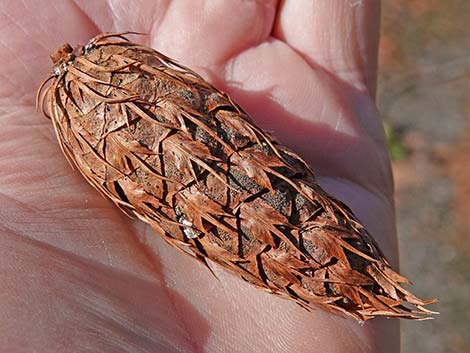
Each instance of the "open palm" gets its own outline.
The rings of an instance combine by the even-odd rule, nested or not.
[[[85,43],[99,32],[128,30],[149,33],[133,39],[155,48],[197,71],[244,106],[258,123],[308,160],[326,189],[350,205],[376,238],[392,263],[397,263],[389,165],[383,142],[382,129],[374,106],[379,7],[378,2],[340,0],[232,1],[152,1],[148,0],[52,1],[25,0],[0,2],[0,350],[7,352],[355,352],[395,352],[399,349],[397,322],[378,319],[364,325],[317,310],[308,312],[293,303],[262,292],[213,265],[219,281],[197,262],[173,249],[156,236],[148,226],[129,219],[88,185],[67,163],[55,141],[51,124],[34,110],[34,96],[39,84],[50,73],[48,55],[64,42]]]

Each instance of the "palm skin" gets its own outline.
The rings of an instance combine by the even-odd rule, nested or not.
[[[397,264],[391,180],[381,127],[374,105],[379,7],[378,2],[301,0],[286,1],[279,4],[274,1],[111,1],[41,2],[31,1],[8,1],[0,3],[0,78],[0,122],[0,350],[7,352],[363,352],[398,352],[398,321],[377,319],[364,325],[317,310],[308,312],[293,303],[259,291],[216,266],[212,266],[219,280],[197,262],[173,249],[156,236],[148,226],[127,218],[110,202],[104,199],[69,167],[56,142],[51,124],[34,110],[34,96],[39,84],[48,74],[50,66],[48,55],[64,42],[85,43],[99,32],[131,30],[150,34],[134,39],[151,46],[199,72],[245,107],[258,123],[308,160],[327,190],[350,205],[376,238],[392,264]]]

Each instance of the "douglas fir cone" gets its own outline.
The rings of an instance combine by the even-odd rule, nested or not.
[[[375,242],[346,205],[330,196],[318,185],[311,169],[298,155],[277,143],[275,139],[259,128],[241,107],[194,72],[153,49],[129,42],[122,33],[98,35],[86,45],[72,49],[68,43],[51,56],[54,63],[51,75],[38,91],[38,105],[52,122],[63,153],[91,185],[114,202],[121,210],[146,222],[169,243],[204,263],[210,259],[258,287],[294,301],[307,309],[313,304],[330,311],[344,313],[361,321],[380,316],[420,319],[428,318],[432,312],[422,307],[433,302],[419,299],[399,285],[409,281],[393,271]]]

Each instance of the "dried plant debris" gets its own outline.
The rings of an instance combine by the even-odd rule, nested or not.
[[[436,301],[419,299],[401,286],[409,280],[393,271],[375,242],[346,205],[327,194],[317,183],[310,167],[298,155],[281,145],[271,136],[257,127],[248,114],[227,95],[208,83],[196,73],[153,49],[130,42],[124,35],[130,33],[100,34],[87,44],[73,49],[68,43],[51,56],[54,63],[51,75],[41,86],[38,93],[38,105],[52,122],[63,153],[92,186],[114,202],[121,210],[146,222],[170,244],[206,264],[206,259],[210,259],[258,287],[294,301],[306,308],[316,305],[331,312],[340,312],[362,321],[378,316],[424,319],[432,314],[425,306]]]

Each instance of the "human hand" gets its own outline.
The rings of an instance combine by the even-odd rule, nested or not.
[[[374,102],[379,11],[377,2],[340,0],[320,1],[303,0],[286,1],[278,6],[272,1],[87,1],[42,3],[30,1],[1,3],[0,108],[2,127],[0,134],[0,284],[0,348],[4,351],[88,352],[93,351],[124,352],[398,352],[398,325],[396,320],[376,319],[362,327],[355,322],[317,310],[308,312],[293,303],[262,292],[214,266],[219,282],[204,267],[165,244],[147,225],[131,221],[83,181],[82,177],[68,166],[56,142],[50,122],[34,111],[34,96],[39,84],[49,71],[48,55],[65,42],[84,43],[100,32],[127,30],[150,33],[148,37],[132,38],[151,46],[199,72],[245,107],[259,124],[309,161],[327,190],[350,205],[378,241],[391,262],[396,264],[396,252],[391,182],[388,159]]]

